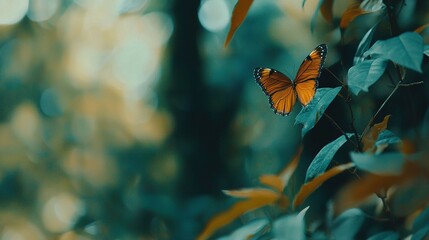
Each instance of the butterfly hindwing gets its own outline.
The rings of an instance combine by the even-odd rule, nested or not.
[[[314,49],[303,61],[294,80],[296,93],[301,104],[305,106],[309,104],[313,98],[315,94],[322,68],[324,64],[327,54],[327,48],[326,44],[321,44]]]
[[[292,110],[296,102],[297,97],[303,106],[307,106],[311,101],[315,95],[318,84],[318,80],[327,55],[327,48],[326,44],[321,44],[314,49],[303,61],[298,70],[295,80],[292,80],[284,74],[276,70],[268,68],[255,68],[254,73],[254,77],[265,93],[269,98],[270,103],[275,112],[282,115],[288,115]]]
[[[277,113],[283,115],[287,115],[291,112],[294,105],[296,101],[296,95],[293,88],[293,84],[289,77],[278,71],[273,69],[267,68],[255,68],[254,73],[254,77],[257,82],[261,87],[266,95],[269,97],[270,104],[273,110]]]

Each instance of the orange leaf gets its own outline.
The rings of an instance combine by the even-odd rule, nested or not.
[[[280,172],[279,177],[282,181],[281,191],[283,191],[284,187],[286,186],[297,167],[303,150],[303,145],[301,145],[298,150],[294,156],[292,160],[285,169]]]
[[[367,12],[361,8],[360,9],[360,4],[357,2],[353,2],[346,10],[343,14],[340,21],[340,27],[341,29],[345,29],[355,18],[363,14],[366,14]]]
[[[261,183],[274,189],[278,192],[281,193],[283,190],[283,182],[281,178],[279,176],[275,175],[263,175],[259,177],[260,184]]]
[[[322,15],[328,22],[332,22],[333,16],[333,0],[324,0],[321,6],[321,8],[320,10]]]
[[[231,23],[229,31],[224,44],[225,48],[228,45],[233,36],[235,32],[244,20],[252,3],[253,3],[253,0],[238,0],[238,1],[234,8],[231,19]]]
[[[211,219],[197,239],[200,240],[206,239],[212,235],[216,231],[222,227],[230,223],[237,218],[243,214],[247,212],[264,206],[269,205],[277,201],[280,195],[276,194],[268,195],[264,197],[251,198],[247,200],[235,203],[230,209],[217,215]]]
[[[336,206],[335,212],[341,212],[344,210],[354,206],[373,194],[381,191],[385,189],[394,185],[422,175],[428,173],[422,173],[422,169],[415,162],[407,161],[404,166],[404,169],[401,175],[380,175],[368,174],[360,179],[347,185],[339,194],[335,202],[336,202],[335,207]]]
[[[363,150],[364,152],[369,151],[373,153],[375,153],[376,149],[374,145],[379,135],[382,131],[386,130],[390,115],[386,115],[388,116],[385,116],[382,122],[377,124],[374,124],[371,128],[368,133],[364,135],[362,140],[363,144]]]
[[[279,197],[279,194],[269,189],[261,188],[247,188],[249,189],[231,190],[223,190],[223,193],[229,196],[239,198],[270,198],[275,196]]]
[[[415,32],[420,34],[421,33],[428,27],[429,27],[429,23],[424,25],[423,25],[419,27],[415,30]]]
[[[300,190],[295,197],[293,204],[294,209],[295,208],[299,205],[303,203],[308,196],[312,193],[322,184],[329,179],[350,168],[355,166],[354,163],[349,163],[340,165],[337,166],[332,168],[326,172],[316,177],[312,180],[303,185]]]
[[[401,148],[401,152],[404,154],[413,154],[417,152],[417,144],[413,141],[409,139],[403,139],[402,141]]]

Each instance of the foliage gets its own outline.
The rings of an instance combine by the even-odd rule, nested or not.
[[[328,77],[334,78],[340,86],[328,88],[319,88],[310,104],[304,107],[295,119],[295,125],[302,124],[302,139],[311,129],[317,129],[317,123],[323,118],[332,123],[340,135],[321,149],[308,166],[304,182],[297,193],[287,194],[290,175],[295,171],[302,148],[287,167],[288,179],[282,181],[282,175],[265,175],[260,178],[260,184],[266,185],[274,189],[256,188],[228,191],[223,193],[236,198],[246,198],[247,200],[236,203],[233,207],[211,219],[200,237],[204,240],[217,230],[245,213],[262,207],[275,206],[274,220],[265,224],[272,225],[257,232],[249,231],[246,239],[255,236],[274,237],[278,239],[305,239],[303,228],[307,229],[307,236],[323,239],[353,239],[365,237],[371,239],[396,239],[410,236],[414,239],[421,239],[429,233],[429,226],[425,220],[428,216],[429,192],[427,185],[416,182],[429,183],[429,163],[428,138],[422,133],[418,143],[398,137],[395,130],[388,130],[388,125],[391,115],[385,113],[385,107],[399,89],[422,85],[422,74],[427,74],[427,63],[424,56],[427,52],[424,37],[424,30],[428,25],[421,22],[415,22],[420,26],[414,31],[400,29],[398,16],[406,1],[371,0],[351,1],[338,20],[333,10],[337,2],[329,0],[321,0],[316,3],[314,14],[309,24],[312,32],[316,26],[318,13],[335,28],[340,29],[341,35],[341,44],[354,38],[356,52],[354,56],[345,55],[337,62],[345,70],[346,74],[329,70],[322,73],[322,78],[330,72]],[[358,179],[348,181],[337,187],[338,193],[332,200],[332,211],[327,213],[326,222],[315,228],[309,228],[295,211],[304,204],[307,198],[324,183],[343,172]],[[357,132],[356,120],[363,121],[362,116],[353,113],[361,103],[354,99],[362,99],[362,92],[367,92],[364,97],[372,96],[375,84],[387,84],[380,79],[388,79],[394,86],[367,122],[361,133]],[[350,128],[341,127],[326,111],[337,96],[339,101],[350,110]],[[225,45],[231,40],[232,35],[245,17],[252,2],[248,1],[246,6],[240,6],[245,1],[238,1],[233,13],[230,30]],[[352,22],[366,19],[373,24],[360,40],[347,34],[359,27]],[[353,149],[346,159],[335,160],[334,156],[343,145]],[[267,201],[252,204],[238,210],[237,206],[263,195]],[[361,229],[362,224],[371,218],[376,220],[371,232]],[[399,217],[404,217],[409,221],[414,221],[412,228],[397,221]],[[379,218],[392,223],[393,227],[385,227]],[[385,116],[383,120],[375,124],[382,112]],[[382,210],[375,210],[376,204],[381,204]],[[429,123],[422,123],[421,131]],[[350,67],[343,62],[353,62]],[[302,4],[303,9],[307,2],[304,0]],[[367,200],[367,205],[361,205]],[[347,79],[340,79],[345,75]],[[290,205],[289,198],[293,199]],[[405,198],[406,193],[409,199]]]

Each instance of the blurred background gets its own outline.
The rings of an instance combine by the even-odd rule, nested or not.
[[[0,240],[39,239],[193,239],[212,215],[225,209],[234,201],[223,195],[221,190],[255,186],[261,174],[276,173],[286,165],[301,143],[300,127],[294,126],[295,117],[301,108],[297,106],[289,118],[275,115],[269,106],[268,100],[254,80],[251,72],[258,66],[275,68],[293,77],[304,57],[320,43],[327,43],[329,48],[326,66],[334,65],[343,57],[351,58],[360,39],[373,23],[369,22],[360,29],[348,33],[349,39],[340,45],[341,31],[320,18],[313,34],[309,26],[317,1],[309,1],[303,10],[301,1],[279,0],[254,1],[247,18],[227,48],[223,46],[235,1],[225,0],[13,0],[0,0]],[[309,162],[322,147],[340,135],[330,123],[322,119],[319,124],[304,140],[305,149],[301,165],[291,191],[297,191]],[[360,114],[356,121],[357,127],[362,130],[373,112],[390,92],[381,87],[376,99],[366,98],[354,109]],[[345,105],[334,102],[330,113],[348,130],[350,119]],[[310,215],[324,210],[330,189],[329,184],[323,190],[316,192]],[[418,116],[423,115],[427,106],[427,91],[422,87],[422,99],[417,106]],[[333,77],[322,77],[320,87],[338,86]],[[348,4],[336,1],[337,16]],[[411,4],[409,15],[415,14],[416,4]],[[418,25],[412,21],[403,28]],[[420,118],[416,118],[415,126],[419,125]],[[403,129],[399,121],[396,129]]]

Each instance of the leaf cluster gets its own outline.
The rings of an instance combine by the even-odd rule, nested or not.
[[[428,218],[429,192],[427,185],[429,181],[429,152],[427,148],[429,138],[423,137],[419,143],[406,138],[401,138],[387,128],[391,115],[387,114],[379,123],[374,124],[382,110],[399,88],[425,84],[414,77],[408,77],[406,72],[412,72],[420,76],[424,73],[424,56],[429,54],[422,35],[429,25],[425,24],[412,31],[398,31],[397,14],[401,9],[404,2],[374,0],[352,1],[337,22],[332,9],[335,4],[333,0],[319,0],[309,28],[315,29],[318,12],[327,21],[338,27],[343,34],[355,19],[374,15],[378,16],[374,24],[360,40],[350,67],[343,66],[346,70],[345,79],[341,79],[328,70],[331,76],[339,82],[339,86],[331,88],[319,88],[310,104],[302,109],[295,119],[295,125],[302,125],[302,138],[315,127],[321,118],[326,117],[339,132],[339,136],[321,149],[308,166],[304,183],[294,196],[286,194],[289,180],[296,169],[303,149],[302,145],[286,168],[277,175],[262,175],[259,180],[260,187],[235,190],[224,190],[225,194],[239,200],[231,208],[213,217],[198,237],[205,240],[216,231],[249,211],[269,207],[277,209],[277,218],[247,225],[233,233],[227,239],[240,236],[244,239],[286,238],[293,239],[304,239],[309,235],[322,239],[354,239],[360,230],[363,223],[369,219],[378,223],[388,222],[392,227],[380,228],[379,232],[365,235],[370,239],[396,239],[406,237],[414,239],[423,239],[429,232]],[[297,214],[296,210],[302,208],[307,198],[326,181],[346,171],[357,179],[342,186],[339,192],[332,200],[326,223],[310,228],[306,225],[304,217],[310,205]],[[363,92],[371,95],[371,87],[384,76],[388,78],[394,87],[375,112],[360,133],[354,125],[353,100],[361,96]],[[337,97],[349,108],[351,116],[351,132],[346,131],[325,111]],[[234,34],[245,18],[253,2],[248,0],[238,0],[233,12],[230,29],[225,42],[226,47]],[[349,144],[354,150],[349,153],[349,159],[340,161],[345,163],[332,166],[335,155],[344,144]],[[385,38],[380,38],[375,34],[383,21],[388,23],[390,35]],[[363,204],[369,201],[372,206],[380,205],[382,210],[364,209]],[[398,221],[401,217],[412,223],[412,228]],[[418,193],[410,199],[410,193]],[[302,7],[307,3],[303,0]]]

